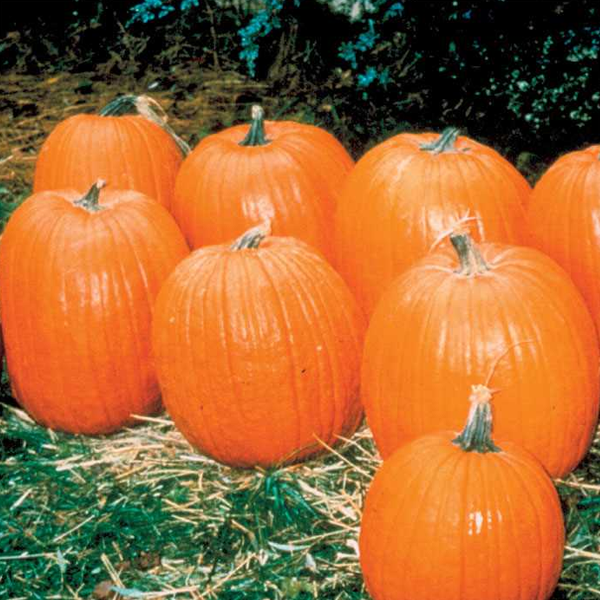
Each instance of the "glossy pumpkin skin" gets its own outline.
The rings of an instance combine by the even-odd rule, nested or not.
[[[564,540],[564,527],[558,495],[549,478],[534,458],[514,444],[501,441],[499,453],[466,452],[452,443],[455,433],[438,433],[418,438],[403,446],[387,459],[374,477],[365,501],[359,543],[361,564],[367,588],[374,600],[483,600],[547,600],[552,595],[561,571]]]
[[[223,243],[236,238],[242,232],[265,221],[270,221],[273,235],[297,237],[318,249],[330,260],[333,254],[332,245],[334,213],[344,180],[353,166],[353,161],[341,144],[329,133],[318,127],[289,121],[264,121],[267,145],[245,146],[240,145],[249,132],[249,125],[235,126],[203,139],[185,160],[177,177],[173,213],[192,248]]]
[[[33,188],[35,192],[71,188],[83,193],[100,177],[108,182],[108,189],[128,189],[138,191],[156,200],[165,207],[170,208],[174,191],[176,176],[183,159],[181,152],[172,137],[156,124],[139,115],[106,116],[81,114],[67,118],[55,127],[43,144],[36,163]]]
[[[422,145],[440,143],[440,135],[433,133],[399,134],[373,148],[362,157],[346,181],[338,206],[335,222],[335,265],[356,295],[364,309],[370,314],[387,285],[398,275],[426,254],[456,227],[468,230],[475,239],[521,244],[525,238],[524,206],[531,191],[528,183],[512,165],[491,148],[463,136],[453,139],[448,129],[446,149],[439,152],[423,150]]]
[[[158,374],[166,408],[188,441],[203,453],[229,465],[244,467],[277,465],[301,460],[324,450],[318,439],[329,445],[335,443],[338,435],[349,436],[354,432],[362,416],[359,394],[360,355],[365,328],[364,317],[340,276],[309,246],[293,238],[267,237],[258,247],[233,250],[227,244],[198,249],[179,265],[166,282],[158,297],[153,326],[153,344]]]
[[[158,384],[151,360],[150,334],[152,305],[161,284],[177,263],[189,253],[185,240],[168,212],[154,200],[134,191],[101,191],[100,202],[104,209],[93,213],[73,203],[82,196],[73,190],[36,193],[23,203],[11,217],[0,242],[0,302],[8,370],[17,400],[39,423],[56,429],[77,433],[106,433],[135,422],[131,415],[153,413],[160,405]]]
[[[381,454],[386,459],[399,446],[421,435],[440,430],[456,430],[462,425],[464,399],[472,383],[484,382],[494,389],[495,429],[497,437],[518,443],[535,455],[553,477],[564,476],[574,468],[585,454],[592,440],[598,414],[598,348],[592,319],[581,296],[565,272],[553,261],[535,249],[496,244],[480,244],[480,251],[490,271],[466,276],[457,272],[459,261],[453,249],[434,253],[423,259],[397,279],[383,296],[371,320],[366,338],[362,368],[362,397],[368,421]]]
[[[528,208],[527,216],[529,229],[528,244],[541,250],[556,260],[569,274],[582,293],[594,318],[598,332],[600,332],[600,145],[594,145],[583,150],[569,153],[558,159],[541,178],[534,188]]]

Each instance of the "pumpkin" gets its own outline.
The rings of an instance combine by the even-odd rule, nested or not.
[[[600,231],[598,227],[600,216],[600,145],[595,145],[582,150],[568,153],[557,160],[535,185],[527,211],[529,230],[528,244],[541,250],[553,258],[568,272],[583,295],[594,318],[597,330],[600,334]]]
[[[338,437],[352,435],[362,417],[362,408],[359,401],[360,357],[365,326],[364,317],[342,279],[315,249],[294,238],[267,236],[264,226],[257,226],[232,244],[218,245],[198,249],[179,265],[165,283],[157,299],[153,325],[153,345],[157,370],[165,407],[187,440],[203,453],[223,463],[239,467],[270,466],[298,461],[316,454],[337,441]]]
[[[436,598],[447,600],[548,600],[552,594],[561,572],[564,541],[564,525],[558,494],[538,460],[512,442],[494,443],[491,438],[490,390],[482,385],[475,385],[471,397],[472,406],[466,425],[459,435],[453,432],[433,433],[416,439],[397,450],[382,466],[375,476],[366,496],[359,538],[360,561],[367,589],[375,600],[429,600]]]
[[[107,181],[111,188],[136,190],[156,200],[166,207],[170,207],[174,190],[176,175],[182,161],[182,154],[187,146],[166,124],[166,116],[157,115],[158,104],[148,97],[125,95],[108,104],[98,115],[84,114],[75,115],[64,120],[56,126],[42,145],[35,167],[33,192],[72,188],[83,193],[100,177]]]
[[[177,177],[173,213],[192,248],[223,243],[235,238],[240,232],[268,220],[271,224],[273,235],[296,237],[314,246],[331,259],[332,253],[333,218],[342,184],[353,165],[353,161],[339,142],[330,134],[318,127],[289,121],[264,121],[262,108],[254,106],[252,124],[235,126],[204,138],[185,160]]]
[[[575,468],[590,446],[597,421],[599,388],[598,373],[599,352],[593,322],[582,297],[566,273],[554,261],[535,249],[483,242],[478,249],[468,235],[452,235],[455,251],[450,248],[428,255],[392,283],[373,314],[366,337],[362,369],[362,395],[368,422],[384,459],[405,442],[432,431],[460,428],[463,399],[474,382],[483,380],[495,391],[495,430],[498,437],[514,441],[533,453],[553,476],[563,476]]]
[[[184,238],[167,210],[155,201],[135,191],[102,190],[99,182],[80,200],[78,192],[66,190],[41,192],[30,197],[12,214],[0,242],[0,304],[8,371],[16,399],[38,422],[49,427],[75,433],[105,433],[135,422],[132,414],[150,414],[160,407],[158,384],[151,360],[150,328],[153,302],[163,281],[177,263],[189,253]]]
[[[476,240],[487,240],[518,244],[525,239],[524,205],[530,193],[530,186],[514,167],[491,148],[459,134],[456,128],[449,128],[438,137],[435,133],[399,134],[373,148],[359,160],[346,182],[338,206],[335,222],[335,265],[358,298],[361,305],[370,315],[386,286],[398,275],[427,253],[457,227],[466,228]]]

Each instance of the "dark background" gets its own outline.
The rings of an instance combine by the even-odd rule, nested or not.
[[[63,72],[93,74],[97,77],[155,78],[177,98],[196,93],[206,71],[236,72],[248,81],[266,84],[256,99],[252,91],[250,100],[273,99],[281,116],[292,115],[322,125],[337,134],[356,157],[374,144],[399,131],[433,129],[455,124],[468,134],[497,148],[531,178],[561,153],[598,141],[600,117],[600,9],[597,0],[529,1],[493,0],[471,1],[377,0],[354,21],[315,0],[237,0],[219,6],[215,0],[194,2],[161,0],[2,2],[0,68],[4,73],[49,74]],[[185,82],[175,75],[177,65],[186,67]],[[239,54],[245,52],[256,52],[255,60]],[[245,31],[253,26],[259,31],[253,36]],[[364,84],[369,71],[375,80]]]

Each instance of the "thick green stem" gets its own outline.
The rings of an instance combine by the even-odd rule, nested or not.
[[[419,147],[423,151],[427,151],[433,154],[438,154],[446,152],[457,152],[455,145],[457,139],[460,132],[458,128],[453,127],[449,127],[444,129],[439,137],[431,143],[423,144]]]
[[[456,271],[460,274],[465,276],[480,275],[491,269],[485,261],[476,245],[469,234],[450,234],[450,240],[458,255],[460,263],[460,268]]]
[[[265,223],[250,229],[237,239],[235,241],[230,247],[231,250],[237,251],[243,249],[257,249],[261,243],[270,233],[270,223]]]
[[[103,179],[98,179],[91,187],[85,195],[80,199],[74,202],[74,205],[79,206],[90,212],[98,212],[106,208],[99,204],[99,198],[100,190],[107,184]]]
[[[118,97],[105,106],[99,113],[100,116],[119,116],[127,114],[138,114],[138,110],[137,106],[138,96],[132,95],[123,95]]]
[[[241,146],[261,146],[270,143],[270,140],[266,139],[264,125],[264,112],[261,106],[257,105],[252,106],[251,116],[252,120],[250,128],[245,138],[238,144]]]
[[[166,113],[159,103],[151,97],[144,95],[137,96],[133,95],[122,95],[112,101],[99,112],[99,116],[121,116],[129,114],[139,115],[156,124],[169,134],[177,144],[184,157],[190,153],[191,149],[189,145],[175,133],[175,132],[168,124],[168,118]]]
[[[471,403],[470,409],[466,424],[462,432],[453,441],[454,444],[459,446],[464,452],[476,452],[480,453],[495,452],[502,451],[494,443],[491,438],[492,422],[492,415],[490,402],[492,395],[491,391],[485,385],[474,385],[469,399]]]

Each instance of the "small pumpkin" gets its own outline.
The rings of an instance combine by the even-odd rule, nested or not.
[[[153,302],[163,281],[177,263],[189,253],[185,240],[168,211],[154,200],[134,191],[102,190],[101,183],[94,184],[82,199],[77,192],[68,190],[41,192],[30,197],[11,216],[0,242],[0,304],[8,370],[16,400],[39,422],[49,427],[75,433],[105,433],[135,422],[132,415],[153,413],[160,405],[158,384],[151,360],[150,330]]]
[[[564,476],[577,466],[591,444],[597,421],[600,391],[598,377],[599,350],[592,319],[580,294],[564,270],[551,259],[533,248],[487,243],[476,246],[468,235],[451,235],[454,246],[428,255],[392,283],[372,315],[366,338],[362,369],[362,396],[367,418],[377,445],[384,459],[405,442],[432,431],[460,428],[463,400],[474,381],[482,380],[495,390],[495,429],[497,436],[518,443],[535,455],[553,477]]]
[[[154,199],[170,209],[177,173],[183,159],[182,153],[189,151],[188,145],[175,135],[166,122],[166,116],[157,102],[146,96],[123,95],[117,98],[102,109],[98,115],[84,114],[75,115],[64,120],[55,127],[43,144],[36,162],[33,188],[34,192],[61,189],[75,189],[83,194],[99,178],[104,179],[113,189],[134,189]]]
[[[448,128],[439,136],[433,133],[399,134],[374,147],[359,160],[346,182],[338,206],[335,222],[335,265],[356,295],[364,309],[370,315],[384,290],[394,278],[426,254],[458,226],[470,232],[474,239],[521,244],[525,238],[524,205],[531,191],[528,183],[510,163],[491,148],[459,134],[457,128]]]
[[[490,391],[484,385],[473,386],[469,417],[462,433],[442,432],[420,437],[403,446],[387,459],[375,476],[366,496],[359,539],[360,561],[367,588],[374,600],[429,600],[436,597],[445,600],[546,600],[550,598],[560,575],[564,545],[564,522],[557,492],[539,462],[517,445],[509,442],[494,443],[491,438]]]
[[[316,454],[337,441],[338,436],[352,435],[362,417],[359,395],[359,366],[365,325],[363,315],[341,278],[320,254],[306,244],[293,238],[268,236],[264,226],[257,226],[231,244],[217,245],[198,249],[179,265],[165,283],[157,299],[153,325],[153,348],[164,403],[174,422],[191,444],[203,453],[224,463],[238,467],[269,466],[298,461]]]
[[[539,249],[553,258],[567,271],[583,295],[594,318],[597,329],[600,335],[600,231],[598,224],[600,217],[600,145],[594,145],[581,150],[568,153],[557,160],[543,175],[535,186],[528,206],[527,219],[529,230],[528,244]]]
[[[271,224],[273,235],[296,237],[312,245],[331,258],[334,213],[343,183],[353,165],[353,161],[341,144],[330,134],[318,127],[290,121],[265,121],[262,108],[254,106],[251,125],[234,126],[204,138],[185,160],[177,177],[173,213],[192,248],[227,242],[249,228],[268,220]]]

